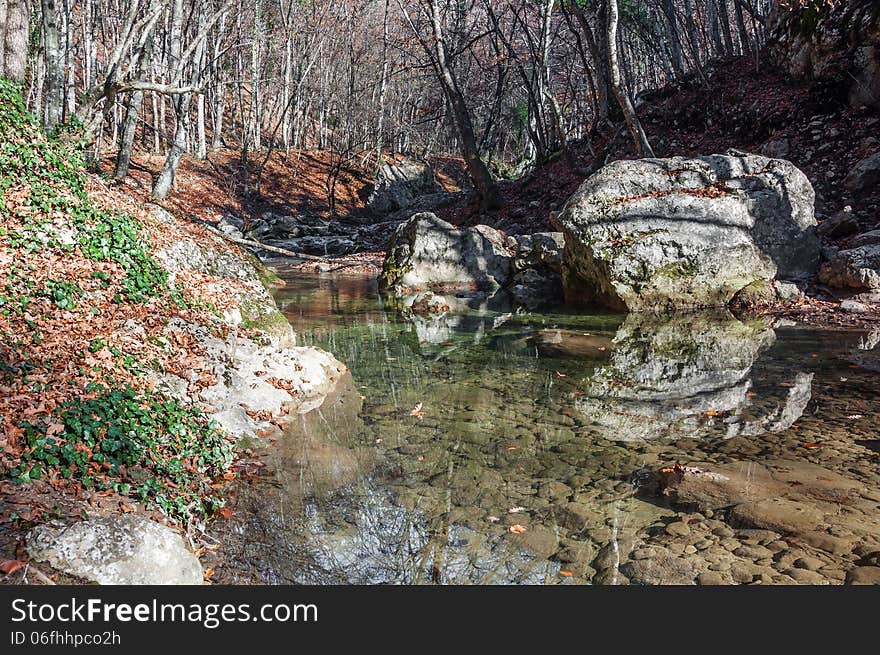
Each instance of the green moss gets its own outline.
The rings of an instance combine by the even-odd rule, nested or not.
[[[412,270],[412,266],[404,266],[398,263],[395,254],[393,246],[389,250],[383,265],[380,279],[380,283],[384,289],[395,285],[402,280],[404,276]]]
[[[699,272],[699,268],[696,263],[689,259],[683,259],[665,264],[654,271],[651,277],[664,277],[670,279],[677,279],[694,277]]]
[[[245,260],[253,266],[261,283],[266,289],[270,291],[277,288],[285,286],[285,282],[271,269],[260,261],[254,254],[247,251],[243,251]]]
[[[239,301],[239,310],[246,327],[258,330],[266,334],[272,344],[278,347],[286,347],[294,345],[293,332],[289,322],[282,312],[278,310],[270,300],[244,297]]]

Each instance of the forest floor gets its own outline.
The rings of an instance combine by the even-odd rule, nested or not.
[[[184,156],[176,175],[175,188],[163,204],[173,213],[182,217],[196,217],[201,221],[216,222],[223,215],[233,214],[252,222],[265,213],[290,214],[305,212],[330,218],[330,188],[334,172],[337,176],[333,195],[338,216],[370,214],[365,203],[373,184],[372,156],[368,163],[358,156],[339,167],[338,174],[334,169],[339,163],[330,152],[318,150],[294,150],[286,154],[282,151],[273,152],[266,161],[258,192],[255,187],[259,170],[265,154],[252,155],[246,169],[237,150],[225,148],[209,152],[205,160]],[[165,157],[145,153],[135,154],[129,176],[118,187],[140,201],[148,203],[152,179],[161,169]],[[461,159],[447,156],[433,156],[429,159],[441,189],[450,192],[462,191],[467,180]],[[108,154],[101,162],[101,173],[106,177],[113,173],[114,156]],[[395,158],[387,155],[384,160],[392,162]]]
[[[841,181],[856,162],[880,149],[880,111],[849,108],[844,98],[835,97],[833,89],[796,82],[768,65],[756,69],[752,60],[739,57],[706,71],[711,85],[706,86],[696,75],[640,97],[639,114],[656,157],[693,156],[721,153],[731,149],[760,153],[768,142],[788,139],[789,152],[784,157],[804,171],[816,190],[816,216],[820,221],[849,205],[868,230],[880,222],[880,186],[852,196],[843,189]],[[589,141],[570,144],[571,162],[560,156],[519,180],[502,183],[505,206],[493,216],[497,228],[526,232],[552,228],[551,213],[560,209],[584,179],[585,173],[615,159],[637,158],[628,135],[622,128],[613,135],[601,134]],[[483,220],[472,203],[463,198],[461,203],[443,208],[445,218],[455,217],[463,224]]]

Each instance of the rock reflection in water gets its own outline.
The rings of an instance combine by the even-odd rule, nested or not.
[[[784,379],[779,381],[779,387],[785,389],[784,398],[775,403],[761,397],[757,411],[751,376],[754,365],[775,340],[775,333],[765,321],[741,322],[729,316],[709,316],[687,315],[664,319],[649,315],[630,314],[621,325],[612,341],[610,359],[582,381],[584,394],[576,402],[577,407],[592,423],[591,428],[600,435],[615,434],[621,440],[653,439],[663,437],[692,437],[751,435],[786,429],[802,414],[810,397],[812,375],[794,372],[791,385]]]

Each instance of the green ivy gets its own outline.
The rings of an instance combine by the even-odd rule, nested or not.
[[[56,468],[63,477],[79,482],[85,488],[117,491],[158,507],[169,516],[185,521],[208,515],[223,505],[223,500],[212,491],[210,484],[232,464],[234,453],[233,442],[212,423],[207,423],[199,412],[156,393],[141,394],[130,388],[111,390],[95,386],[98,396],[92,399],[78,399],[64,404],[58,416],[64,430],[48,435],[47,426],[25,422],[18,426],[25,430],[28,446],[20,464],[9,473],[13,480],[20,483],[42,478],[47,468]]]
[[[24,182],[30,186],[29,205],[43,215],[52,213],[65,216],[74,230],[76,246],[86,258],[96,261],[113,261],[121,266],[126,274],[122,282],[124,295],[117,299],[140,303],[167,290],[167,274],[149,253],[138,221],[128,214],[104,210],[89,199],[86,192],[83,155],[78,149],[68,145],[63,136],[77,127],[73,124],[58,126],[50,138],[43,138],[34,117],[27,112],[17,86],[0,78],[0,192]],[[38,220],[30,212],[19,217],[25,229],[9,235],[9,244],[28,253],[37,252],[43,249],[70,250],[73,246],[64,242],[53,226]],[[0,213],[6,209],[0,203]]]
[[[51,299],[58,308],[64,310],[71,310],[77,306],[79,297],[84,293],[77,285],[69,281],[60,281],[48,280],[43,295]]]

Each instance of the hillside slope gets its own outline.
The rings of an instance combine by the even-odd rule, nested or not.
[[[282,425],[293,401],[323,392],[345,368],[326,353],[304,348],[291,349],[294,335],[258,276],[251,256],[238,252],[226,242],[154,206],[146,207],[84,171],[79,153],[65,145],[63,133],[47,139],[27,112],[15,86],[0,80],[0,422],[0,560],[14,562],[27,558],[21,543],[27,530],[50,519],[66,521],[109,513],[144,513],[170,525],[197,527],[224,505],[225,485],[233,479],[237,437],[267,434]]]

